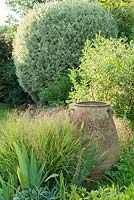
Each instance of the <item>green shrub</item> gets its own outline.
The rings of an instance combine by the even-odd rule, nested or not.
[[[83,52],[83,58],[81,58],[81,64],[79,69],[75,69],[71,71],[71,78],[74,88],[70,94],[71,101],[82,101],[93,100],[106,101],[111,103],[116,113],[121,116],[126,116],[132,118],[134,117],[133,112],[134,114],[134,86],[133,88],[134,82],[134,78],[133,80],[134,74],[134,54],[133,41],[129,46],[124,40],[108,39],[98,36],[93,44],[87,39],[86,45]]]
[[[46,87],[44,89],[43,88],[39,94],[40,101],[42,105],[51,105],[53,106],[57,104],[65,104],[67,97],[68,99],[68,94],[70,90],[71,86],[71,83],[69,77],[61,76],[58,78],[57,76],[57,79],[55,81],[46,83]]]
[[[92,39],[98,33],[107,37],[113,36],[116,37],[117,35],[117,27],[115,21],[109,12],[106,11],[98,5],[93,3],[89,3],[86,1],[78,0],[80,1],[66,1],[54,3],[48,3],[28,13],[24,18],[17,31],[14,43],[14,57],[17,71],[17,75],[19,79],[20,84],[32,97],[35,101],[39,101],[39,94],[45,87],[46,89],[49,82],[55,81],[58,75],[65,75],[69,72],[66,71],[73,66],[77,67],[79,64],[79,58],[86,39],[88,38]]]
[[[24,92],[23,88],[19,85],[15,71],[15,67],[14,63],[12,59],[10,59],[7,61],[2,63],[1,68],[2,71],[3,69],[3,73],[1,74],[2,78],[2,80],[1,78],[3,88],[0,92],[3,94],[2,97],[2,102],[3,102],[11,106],[15,107],[21,105],[25,103],[29,103],[32,102],[32,101],[29,95],[25,92]]]
[[[120,185],[120,188],[125,186],[127,187],[132,183],[134,184],[133,174],[134,164],[134,149],[129,152],[130,151],[124,151],[122,154],[120,162],[114,165],[112,170],[107,172],[106,171],[106,175],[108,175],[108,180],[110,180],[110,182],[114,182],[116,184],[117,182],[119,187]]]
[[[11,58],[11,47],[6,43],[5,39],[5,35],[2,31],[2,34],[0,36],[0,100],[2,100],[7,93],[6,88],[7,90],[6,86],[5,75],[5,66],[9,58]],[[5,30],[0,30],[3,31]]]
[[[0,101],[2,101],[6,93],[6,86],[4,80],[4,71],[3,67],[4,69],[3,65],[4,67],[4,62],[0,60],[0,73],[1,71],[0,78]]]
[[[114,185],[110,187],[101,187],[97,190],[93,191],[95,190],[91,191],[91,192],[88,197],[92,200],[101,200],[99,199],[108,200],[106,199],[113,200],[123,200],[121,199],[126,200],[133,199],[134,195],[134,186],[133,184],[131,185],[124,190],[126,191],[122,192],[121,190],[118,186]]]
[[[111,186],[101,186],[97,189],[99,190],[91,190],[91,192],[89,192],[84,188],[79,187],[75,186],[76,185],[71,186],[71,190],[72,191],[68,192],[68,197],[70,197],[65,199],[72,200],[128,200],[132,199],[133,200],[134,194],[134,185],[132,184],[131,183],[128,187],[124,187],[124,191],[123,192],[121,187],[120,189],[119,186],[114,184]]]
[[[134,38],[134,1],[132,0],[126,0],[128,1],[122,0],[97,0],[102,6],[103,7],[107,10],[111,12],[115,18],[117,22],[119,31],[119,37],[124,37],[124,36],[128,38],[128,40],[133,40]]]
[[[12,47],[11,42],[6,42],[5,35],[6,34],[4,34],[0,36],[0,101],[11,105],[14,106],[20,105],[29,101],[30,99],[28,96],[28,94],[24,92],[21,86],[19,85],[15,71],[15,67],[14,63],[12,59]]]

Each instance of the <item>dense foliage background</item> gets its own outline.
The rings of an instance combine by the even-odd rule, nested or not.
[[[3,27],[1,28],[0,41],[0,100],[13,106],[21,105],[22,104],[26,102],[27,102],[27,100],[28,94],[24,92],[21,86],[19,85],[15,71],[16,71],[15,68],[14,62],[12,58],[12,43],[11,39],[8,43],[6,40],[6,36],[5,33],[8,28],[9,27]]]

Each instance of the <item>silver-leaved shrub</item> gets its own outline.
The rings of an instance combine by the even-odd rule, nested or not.
[[[51,3],[42,4],[40,7],[29,12],[24,18],[17,31],[14,43],[14,56],[16,67],[17,74],[20,84],[32,97],[35,101],[39,101],[39,94],[47,85],[55,80],[57,76],[61,75],[65,75],[69,72],[66,71],[73,66],[77,67],[80,64],[79,61],[85,42],[87,38],[91,39],[95,38],[95,35],[99,33],[104,36],[109,37],[111,36],[116,37],[118,33],[116,23],[111,14],[103,9],[102,7],[95,3],[90,3],[86,1],[79,0],[77,1],[73,1],[66,1]]]

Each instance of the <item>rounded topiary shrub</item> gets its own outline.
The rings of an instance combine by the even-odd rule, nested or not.
[[[79,64],[79,58],[81,54],[82,49],[87,38],[91,39],[95,37],[95,35],[99,33],[107,37],[111,36],[116,37],[118,32],[115,21],[109,12],[106,11],[98,5],[94,3],[89,3],[86,1],[79,0],[77,1],[65,1],[53,3],[47,3],[38,8],[31,11],[25,16],[17,31],[16,37],[14,43],[14,56],[16,65],[17,73],[18,78],[21,85],[32,97],[35,101],[39,101],[39,94],[45,87],[46,82],[51,84],[55,79],[59,75],[65,75],[68,69],[75,66],[76,68]]]

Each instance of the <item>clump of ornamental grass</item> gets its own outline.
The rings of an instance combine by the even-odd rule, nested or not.
[[[79,133],[76,133],[65,112],[60,112],[52,114],[52,112],[34,114],[27,111],[27,112],[19,114],[16,112],[9,114],[8,119],[4,121],[1,125],[0,130],[0,173],[6,175],[7,171],[13,174],[16,174],[17,158],[15,150],[14,143],[16,143],[21,149],[25,145],[29,157],[31,154],[31,149],[33,148],[36,157],[39,163],[43,163],[46,159],[46,167],[48,174],[58,173],[62,170],[65,176],[71,178],[75,167],[74,162],[78,155],[81,149]]]

